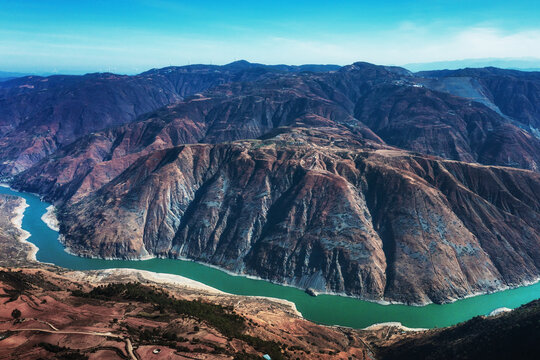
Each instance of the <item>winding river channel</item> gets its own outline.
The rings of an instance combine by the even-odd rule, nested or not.
[[[361,328],[377,323],[388,322],[400,322],[406,326],[416,328],[428,328],[448,326],[467,320],[477,315],[485,315],[500,307],[514,308],[540,297],[540,283],[485,295],[476,296],[443,305],[432,304],[424,306],[386,305],[335,295],[320,295],[316,297],[309,296],[303,291],[292,287],[277,285],[266,281],[231,275],[217,269],[194,262],[169,259],[153,259],[140,261],[128,260],[108,260],[79,257],[67,253],[58,239],[60,234],[47,226],[41,219],[49,204],[40,200],[36,195],[19,192],[0,186],[0,193],[19,196],[25,199],[28,205],[24,213],[22,227],[32,235],[27,240],[40,248],[36,255],[38,261],[48,263],[75,270],[90,270],[116,268],[130,268],[179,275],[195,280],[228,293],[271,297],[285,299],[295,303],[297,308],[306,319],[328,325],[338,325]]]

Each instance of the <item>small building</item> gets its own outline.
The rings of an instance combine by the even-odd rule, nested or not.
[[[271,359],[270,355],[266,354],[262,356],[264,357],[263,358],[266,360],[271,360]]]

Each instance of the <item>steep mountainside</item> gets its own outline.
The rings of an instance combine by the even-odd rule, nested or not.
[[[86,255],[109,257],[136,258],[151,255],[191,258],[216,265],[235,272],[257,275],[270,280],[371,299],[424,303],[430,301],[441,302],[480,291],[487,291],[532,280],[540,275],[540,233],[536,226],[540,211],[540,175],[528,171],[475,165],[420,156],[390,149],[372,150],[350,146],[343,148],[333,144],[334,139],[311,137],[298,130],[292,134],[284,133],[268,140],[239,142],[223,145],[200,145],[182,146],[155,152],[139,159],[120,175],[98,191],[63,209],[59,213],[66,244],[73,251]]]
[[[479,89],[487,100],[493,104],[504,114],[512,118],[519,124],[528,129],[534,129],[539,135],[540,123],[540,72],[526,72],[514,70],[507,70],[494,68],[450,70],[421,72],[417,76],[446,81],[453,79],[462,79],[471,80],[476,84],[480,85]],[[457,88],[451,86],[446,89],[453,94]]]
[[[432,91],[422,87],[409,86],[401,87],[389,85],[375,88],[359,100],[356,106],[355,118],[365,124],[387,143],[402,148],[426,154],[431,154],[449,159],[493,165],[499,165],[530,169],[536,171],[540,170],[540,141],[531,134],[507,121],[490,109],[478,103],[467,102],[462,98]]]
[[[118,125],[132,120],[139,115],[181,99],[171,84],[152,79],[135,78],[110,74],[93,74],[80,77],[55,76],[47,78],[31,77],[18,79],[8,82],[12,86],[0,93],[0,126],[1,130],[0,147],[0,155],[3,161],[0,167],[0,174],[7,176],[20,172],[56,150],[59,146],[72,142],[82,135],[114,125]]]

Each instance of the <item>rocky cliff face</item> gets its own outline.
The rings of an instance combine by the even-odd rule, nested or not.
[[[418,73],[418,75],[430,79],[436,78],[438,82],[461,78],[462,79],[471,80],[475,82],[486,101],[491,103],[497,107],[501,112],[514,120],[519,124],[529,129],[540,129],[540,110],[539,106],[540,100],[540,72],[526,72],[514,70],[508,70],[493,68],[484,68],[482,69],[470,69],[435,71],[431,71]],[[452,93],[456,93],[456,87],[448,87],[446,90]]]
[[[372,299],[422,303],[430,301],[440,302],[480,291],[491,291],[506,285],[515,285],[538,277],[540,267],[540,236],[536,224],[540,211],[540,176],[529,171],[474,165],[419,156],[391,149],[370,150],[338,148],[326,140],[314,139],[297,134],[297,146],[287,133],[268,140],[243,142],[226,145],[189,145],[158,151],[141,158],[102,189],[78,202],[64,208],[60,218],[68,247],[81,254],[128,258],[152,255],[172,257],[186,257],[220,266],[231,271],[260,276],[269,280]]]

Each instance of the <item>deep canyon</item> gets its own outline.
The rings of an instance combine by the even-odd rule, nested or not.
[[[251,64],[243,61],[223,66],[193,66],[156,69],[133,77],[104,74],[20,78],[0,83],[0,173],[14,188],[39,194],[55,203],[65,246],[79,255],[133,259],[151,256],[194,259],[235,272],[323,292],[339,293],[371,300],[395,301],[418,304],[446,301],[534,281],[540,276],[540,232],[537,225],[540,217],[540,141],[537,130],[540,123],[540,77],[537,73],[489,68],[452,71],[413,73],[401,68],[358,63],[343,67],[294,67]]]

